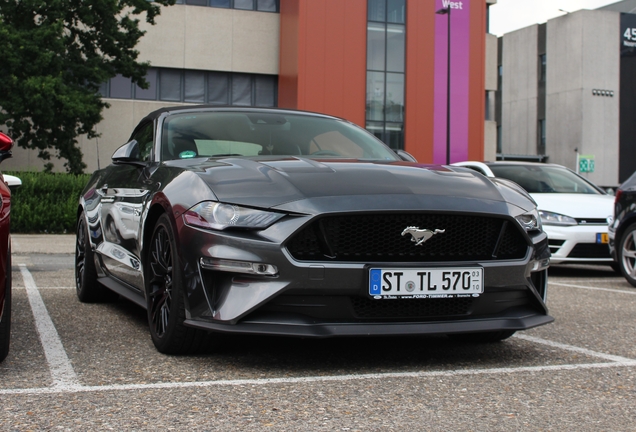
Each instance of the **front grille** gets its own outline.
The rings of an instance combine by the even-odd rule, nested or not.
[[[366,214],[356,215],[328,216],[315,220],[295,234],[286,245],[289,252],[296,259],[302,261],[320,260],[325,261],[373,262],[417,262],[472,261],[519,259],[523,258],[527,250],[526,240],[515,222],[499,218],[479,216],[432,214]],[[434,235],[423,244],[416,246],[410,234],[402,235],[403,231],[410,226],[432,230],[445,230],[445,232]]]
[[[581,225],[608,225],[608,223],[607,218],[599,218],[589,219],[577,218],[576,221]]]
[[[607,244],[585,243],[577,243],[574,247],[570,253],[569,253],[568,257],[573,258],[610,258],[609,248]]]
[[[384,299],[380,300],[361,297],[351,297],[351,303],[354,311],[354,315],[358,318],[427,318],[441,316],[447,317],[452,316],[461,316],[469,314],[470,308],[473,302],[473,298],[441,298],[437,299],[433,298],[427,299]]]

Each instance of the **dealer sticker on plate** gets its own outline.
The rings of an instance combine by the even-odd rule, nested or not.
[[[444,298],[478,296],[483,292],[483,268],[475,267],[447,268],[424,268],[416,269],[394,268],[370,268],[369,289],[369,294],[377,299],[386,298]]]

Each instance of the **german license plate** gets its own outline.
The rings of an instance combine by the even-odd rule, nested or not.
[[[608,233],[597,233],[596,236],[596,243],[599,244],[608,244],[609,242]]]
[[[479,296],[483,291],[483,267],[447,268],[422,268],[416,269],[394,268],[370,268],[369,273],[369,295],[377,299],[386,298],[419,298]]]

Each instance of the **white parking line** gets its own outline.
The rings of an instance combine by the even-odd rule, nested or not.
[[[575,288],[582,289],[594,290],[612,292],[632,295],[636,295],[636,290],[632,291],[612,289],[607,288],[603,288],[584,286],[578,285],[553,282],[550,281],[549,284],[552,285],[562,286]]]
[[[520,339],[535,343],[557,348],[564,350],[576,352],[589,356],[596,357],[611,361],[616,363],[630,365],[635,365],[636,360],[624,357],[593,351],[588,349],[565,344],[523,334],[518,334],[514,337]]]
[[[518,334],[515,338],[538,344],[575,352],[609,361],[609,363],[593,363],[481,369],[365,374],[351,374],[347,375],[237,380],[224,380],[169,383],[111,385],[97,386],[84,386],[79,381],[64,348],[40,294],[39,289],[25,264],[19,264],[27,295],[34,317],[36,326],[45,354],[53,382],[51,387],[0,390],[0,394],[6,395],[15,394],[41,394],[159,389],[191,388],[198,387],[260,385],[351,381],[362,380],[374,380],[392,378],[412,378],[447,377],[488,374],[504,374],[530,372],[557,371],[619,367],[636,367],[636,360],[595,351],[522,334]],[[636,295],[636,292],[591,287],[553,282],[549,282],[554,285],[585,289],[606,291]],[[75,287],[49,287],[45,289],[70,289]]]
[[[556,277],[549,278],[549,282],[551,283],[552,281],[556,279],[566,281],[572,281],[572,279],[574,279],[574,281],[581,280],[585,280],[585,282],[592,283],[615,283],[615,282],[624,280],[625,279],[621,276],[612,276],[614,277],[610,277],[601,279],[595,279],[589,278],[591,279],[581,277],[577,278],[569,278],[560,277],[556,278]]]
[[[35,323],[49,367],[53,383],[53,388],[62,391],[80,386],[79,382],[54,325],[43,301],[37,286],[31,274],[28,270],[25,264],[19,264],[20,271],[23,279],[27,295],[34,317]]]
[[[272,378],[237,380],[225,380],[167,383],[90,386],[77,385],[62,388],[58,387],[15,389],[0,390],[0,395],[15,394],[36,394],[92,392],[162,389],[190,388],[199,387],[261,385],[328,382],[341,382],[348,381],[392,379],[399,378],[420,378],[470,376],[489,374],[533,373],[547,371],[564,371],[636,366],[636,360],[627,362],[615,363],[600,363],[570,364],[547,366],[534,366],[511,368],[472,369],[464,370],[390,373],[363,374],[284,378]]]

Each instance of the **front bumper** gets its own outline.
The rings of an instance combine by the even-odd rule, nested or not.
[[[279,222],[272,228],[258,232],[209,232],[182,226],[180,230],[180,245],[188,245],[181,253],[187,290],[187,325],[217,332],[284,335],[310,337],[369,335],[397,335],[440,334],[527,329],[552,322],[545,303],[547,292],[547,267],[550,256],[545,233],[535,233],[523,259],[504,261],[464,262],[434,262],[431,266],[480,266],[484,268],[484,293],[473,299],[372,299],[368,294],[369,266],[426,268],[427,263],[310,262],[294,260],[284,247],[286,237],[307,222],[306,218],[298,217]],[[277,276],[264,276],[204,269],[200,264],[202,257],[266,264],[277,267]]]
[[[548,236],[551,254],[551,264],[568,263],[609,263],[613,262],[608,243],[598,243],[598,235],[608,233],[608,225],[581,225],[561,227],[544,225],[543,229]]]

